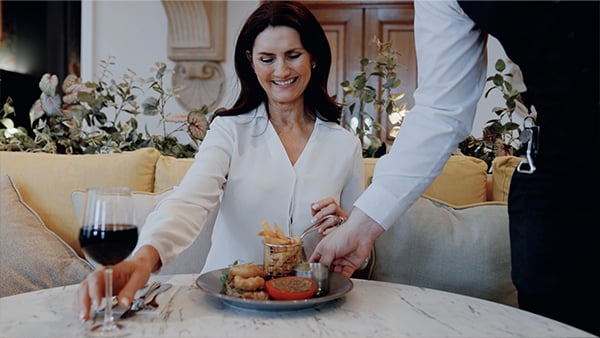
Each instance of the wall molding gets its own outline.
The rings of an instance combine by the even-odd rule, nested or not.
[[[184,87],[178,94],[177,101],[188,110],[199,109],[203,104],[208,106],[211,111],[219,104],[223,97],[226,79],[220,62],[224,61],[227,28],[226,23],[226,17],[227,1],[162,0],[168,22],[168,58],[175,62],[175,73],[172,79],[174,88]]]

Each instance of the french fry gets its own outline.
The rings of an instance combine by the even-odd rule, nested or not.
[[[273,231],[267,221],[261,223],[262,229],[258,235],[263,237],[263,242],[265,243],[264,250],[263,266],[266,272],[272,276],[284,276],[290,273],[292,267],[302,261],[302,241],[299,237],[289,238],[275,222]]]
[[[288,239],[288,237],[284,234],[282,230],[278,225],[277,223],[274,223],[274,228],[278,238],[284,239]]]
[[[263,233],[263,237],[277,237],[276,233],[272,231],[268,222],[264,221],[261,225],[263,229],[264,235]]]
[[[265,243],[272,244],[282,245],[286,245],[290,244],[289,241],[289,240],[277,238],[275,237],[265,237]]]
[[[289,245],[300,244],[301,242],[300,238],[296,237],[297,238],[291,238],[285,235],[281,228],[279,227],[277,223],[274,223],[274,231],[270,226],[268,222],[264,221],[261,225],[262,229],[257,235],[263,237],[264,242],[268,244],[285,245]]]

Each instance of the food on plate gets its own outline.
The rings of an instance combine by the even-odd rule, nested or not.
[[[264,278],[259,276],[253,277],[242,277],[238,275],[234,275],[233,285],[235,289],[240,289],[246,291],[255,291],[264,288],[265,282]]]
[[[313,279],[306,277],[290,276],[273,278],[266,280],[267,274],[260,265],[252,263],[240,263],[236,261],[227,269],[222,273],[221,280],[223,286],[221,293],[234,297],[253,300],[294,300],[307,299],[313,297],[317,290],[317,284]]]
[[[236,261],[225,271],[221,277],[223,288],[222,292],[227,295],[240,298],[258,300],[268,300],[269,298],[267,293],[264,289],[266,273],[260,266],[252,263],[239,263]]]
[[[302,240],[298,237],[289,237],[283,233],[282,229],[278,225],[277,223],[273,223],[274,231],[270,226],[268,222],[264,221],[261,225],[263,230],[258,233],[258,235],[263,237],[263,241],[268,244],[285,245],[292,245],[301,244]]]
[[[259,236],[263,236],[264,250],[264,254],[263,265],[266,272],[271,276],[276,277],[285,276],[291,273],[292,267],[302,261],[302,240],[298,237],[289,237],[285,235],[277,223],[274,223],[274,229],[271,229],[269,223],[265,221],[261,225],[263,230],[258,233]]]
[[[252,263],[240,264],[235,263],[229,267],[229,271],[231,275],[246,278],[258,276],[265,278],[267,275],[266,273],[261,266]]]
[[[311,298],[315,293],[317,289],[317,283],[312,279],[307,277],[291,276],[269,279],[265,284],[265,288],[268,294],[272,299],[279,300],[299,300]]]

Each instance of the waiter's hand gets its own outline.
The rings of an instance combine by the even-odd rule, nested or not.
[[[349,277],[361,266],[368,257],[374,244],[376,239],[386,230],[357,208],[354,208],[351,213],[347,221],[330,233],[320,241],[310,257],[309,261],[314,262],[319,262],[328,266],[334,271],[338,272],[347,277]]]

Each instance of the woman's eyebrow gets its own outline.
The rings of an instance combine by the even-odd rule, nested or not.
[[[306,50],[302,47],[297,47],[288,50],[283,53],[285,54],[299,52],[303,52]],[[256,54],[263,55],[267,55],[269,56],[277,54],[278,53],[263,51],[256,51]]]

